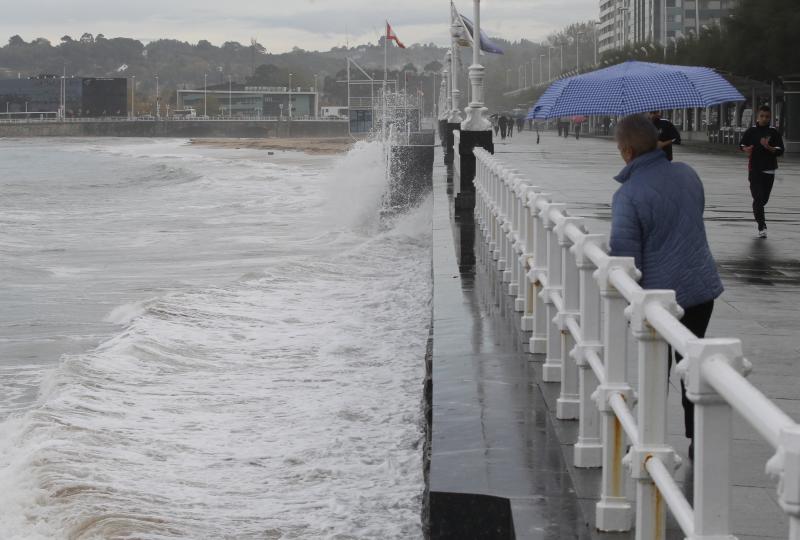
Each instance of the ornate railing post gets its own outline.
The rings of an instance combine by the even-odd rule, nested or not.
[[[515,310],[523,313],[521,320],[521,330],[529,332],[533,329],[532,323],[533,303],[533,288],[527,274],[530,270],[534,243],[531,213],[528,206],[529,197],[536,192],[537,188],[526,183],[520,190],[519,196],[520,214],[520,226],[521,238],[520,253],[518,261],[519,267],[517,291],[517,297],[515,301]]]
[[[562,278],[561,276],[562,290],[563,310],[555,316],[561,336],[561,392],[557,402],[557,409],[556,416],[560,419],[578,419],[580,409],[579,379],[577,363],[569,356],[576,344],[576,338],[567,326],[568,319],[580,322],[580,285],[579,274],[574,254],[570,250],[572,243],[566,232],[568,226],[573,225],[583,229],[583,220],[576,217],[566,217],[555,228],[560,250]]]
[[[738,339],[699,339],[689,342],[686,356],[679,366],[679,372],[686,374],[687,396],[695,404],[694,495],[695,538],[699,540],[706,538],[720,539],[733,538],[730,534],[730,508],[731,504],[730,473],[732,431],[732,407],[708,384],[703,375],[702,364],[716,357],[723,358],[740,373],[748,372],[747,361],[743,358],[741,343]]]
[[[545,303],[542,293],[544,288],[541,279],[542,274],[546,277],[548,253],[547,248],[547,234],[541,216],[541,210],[539,206],[539,201],[545,201],[549,203],[550,199],[549,193],[538,193],[528,200],[532,219],[532,236],[534,240],[533,249],[533,266],[529,272],[528,277],[533,286],[534,303],[533,314],[532,335],[529,342],[529,349],[531,353],[542,354],[546,353],[548,323],[546,314]]]
[[[583,343],[574,349],[573,354],[579,369],[579,388],[580,402],[578,438],[574,448],[574,463],[576,467],[583,468],[600,467],[602,463],[602,442],[600,430],[600,414],[592,397],[598,386],[598,379],[588,361],[587,354],[593,354],[602,357],[600,290],[593,276],[596,266],[586,254],[586,247],[591,246],[598,246],[602,251],[606,251],[605,235],[590,235],[586,234],[572,248],[580,275],[580,305],[581,327],[583,334]]]
[[[566,205],[561,203],[548,203],[542,208],[541,219],[545,228],[547,252],[547,280],[546,285],[541,293],[545,302],[545,309],[547,325],[547,334],[546,357],[542,370],[542,377],[544,382],[561,382],[561,332],[555,319],[558,313],[558,309],[554,302],[553,293],[561,294],[562,284],[562,261],[561,250],[555,230],[556,223],[551,219],[550,210],[563,210]]]
[[[634,400],[633,392],[627,381],[627,322],[624,313],[628,303],[609,281],[609,273],[615,269],[622,269],[637,280],[639,275],[633,258],[609,257],[595,273],[603,303],[603,328],[604,362],[606,380],[598,386],[595,396],[595,400],[602,415],[602,431],[603,437],[601,497],[596,506],[596,527],[602,531],[628,531],[631,527],[631,506],[625,494],[625,478],[623,462],[625,447],[625,433],[608,400],[612,394],[620,394],[632,407]]]
[[[627,312],[630,316],[631,330],[637,341],[638,351],[638,416],[637,423],[639,444],[632,447],[628,457],[632,476],[636,481],[636,540],[664,539],[666,534],[666,504],[646,467],[647,460],[656,458],[661,460],[669,472],[680,462],[672,448],[666,444],[667,427],[668,349],[667,343],[648,322],[646,312],[650,304],[659,304],[679,320],[682,315],[682,311],[675,300],[675,292],[671,290],[639,290]]]

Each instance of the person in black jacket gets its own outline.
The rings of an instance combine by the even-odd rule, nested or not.
[[[776,171],[778,167],[777,158],[784,154],[784,143],[779,132],[770,126],[771,118],[771,108],[765,105],[759,108],[756,125],[745,131],[740,142],[740,149],[749,155],[749,180],[751,195],[753,199],[753,214],[758,226],[758,237],[767,238],[767,230],[764,207],[768,202],[773,187]]]
[[[649,116],[658,131],[658,148],[664,151],[669,161],[673,161],[673,145],[681,145],[681,140],[680,133],[672,122],[661,118],[661,111],[650,111]]]

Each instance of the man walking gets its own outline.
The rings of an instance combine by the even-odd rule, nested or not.
[[[661,111],[651,111],[649,114],[650,118],[658,132],[658,148],[664,151],[669,161],[673,161],[673,145],[681,145],[681,140],[680,133],[672,122],[661,118]]]
[[[710,320],[715,300],[724,290],[707,239],[703,220],[704,204],[704,188],[696,172],[685,163],[671,163],[664,152],[658,147],[659,135],[652,121],[642,115],[624,117],[616,126],[616,138],[619,151],[626,165],[615,179],[622,184],[613,197],[610,242],[611,256],[633,257],[642,274],[640,284],[645,289],[669,289],[675,291],[677,302],[685,312],[680,322],[698,338],[703,338]],[[682,398],[686,436],[692,440],[688,455],[693,459],[694,404],[687,398],[683,382],[681,382]]]
[[[777,158],[784,154],[784,143],[779,132],[770,126],[771,118],[771,108],[765,105],[759,108],[756,125],[750,128],[744,133],[740,142],[740,149],[749,155],[749,173],[748,177],[753,201],[752,207],[754,216],[758,229],[758,237],[767,239],[767,229],[764,209],[769,200],[775,178],[775,174],[778,167]]]

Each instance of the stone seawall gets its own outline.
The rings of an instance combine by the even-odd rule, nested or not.
[[[342,137],[350,135],[347,121],[244,121],[237,120],[223,121],[182,120],[178,121],[139,121],[62,122],[0,123],[0,137],[159,137],[198,138],[209,137],[224,138],[313,137]]]

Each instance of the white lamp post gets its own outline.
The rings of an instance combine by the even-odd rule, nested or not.
[[[469,77],[471,82],[472,94],[472,100],[469,105],[465,110],[467,118],[461,125],[462,131],[491,131],[491,124],[484,114],[487,110],[484,105],[484,91],[485,69],[480,63],[480,0],[473,0],[474,14],[473,43],[473,61],[469,68]]]
[[[289,113],[288,115],[290,120],[292,117],[292,108],[293,110],[292,103],[292,78],[293,74],[289,72],[289,95],[288,93],[289,101],[288,107],[289,109]]]
[[[578,32],[576,35],[576,71],[579,72],[580,70],[580,37],[584,35],[584,32]]]
[[[203,112],[204,117],[207,117],[207,74],[208,73],[204,74],[204,114]]]
[[[156,88],[156,118],[160,118],[160,102],[159,81],[159,76],[157,75],[155,76]]]
[[[461,123],[463,119],[460,110],[460,94],[458,82],[458,59],[459,49],[458,40],[461,30],[461,25],[451,16],[451,80],[452,88],[451,92],[452,98],[452,106],[451,113],[448,119],[448,123]]]

